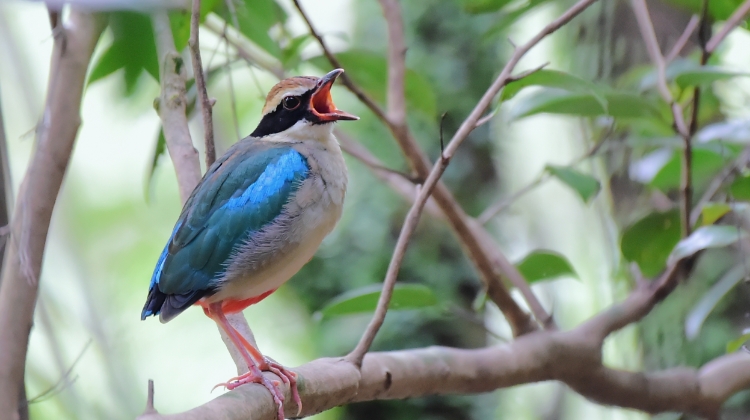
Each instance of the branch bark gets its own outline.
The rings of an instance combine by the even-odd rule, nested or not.
[[[104,27],[104,21],[99,17],[73,7],[64,25],[59,25],[54,39],[46,104],[41,124],[38,128],[36,148],[21,186],[11,225],[11,239],[8,243],[0,291],[0,413],[19,413],[18,390],[23,381],[28,343],[38,291],[38,284],[49,225],[54,207],[69,161],[81,121],[79,114],[87,68],[95,46]]]
[[[496,262],[485,248],[489,243],[481,240],[475,231],[477,226],[458,204],[452,194],[442,182],[438,182],[432,193],[435,200],[459,239],[467,255],[475,265],[488,291],[488,296],[497,304],[508,320],[515,335],[523,334],[536,329],[538,325],[518,305],[511,297],[501,278],[500,273],[507,274]],[[430,172],[431,164],[409,131],[406,124],[396,125],[377,104],[347,78],[342,81],[386,126],[393,135],[418,179],[426,179]],[[303,9],[295,2],[296,6],[323,50],[325,55],[333,66],[340,67],[340,63],[330,51],[322,38],[315,30]],[[405,51],[403,46],[402,29],[389,29],[389,36],[397,36],[389,41],[389,57],[398,57]],[[533,309],[542,308],[526,283],[517,281],[522,275],[509,275],[509,280],[522,291],[524,297]],[[395,84],[399,81],[389,81],[389,96],[396,93],[401,89]],[[551,318],[544,312],[539,314],[541,323],[551,324]],[[400,57],[395,63],[389,63],[389,75],[391,66],[403,66],[403,61]],[[394,25],[403,26],[401,21],[387,20],[389,27]],[[400,12],[388,12],[388,16],[392,18],[400,16]],[[397,3],[384,2],[385,7],[398,7]],[[405,68],[399,68],[395,74],[405,72]],[[491,252],[502,254],[498,247]],[[543,35],[540,39],[557,29],[555,28]],[[392,105],[395,99],[388,99]],[[476,127],[476,120],[470,131]],[[511,264],[511,270],[517,271]]]
[[[167,147],[175,168],[182,205],[185,203],[201,178],[199,156],[193,145],[186,116],[186,91],[185,87],[186,75],[185,67],[182,58],[176,51],[168,17],[165,11],[154,12],[152,19],[157,46],[157,51],[160,58],[161,93],[155,104],[162,123]],[[237,368],[238,375],[248,370],[241,353],[232,344],[230,339],[222,329],[218,328],[222,338]],[[254,338],[247,322],[242,313],[237,313],[226,316],[229,321],[245,338],[254,343]]]
[[[205,76],[203,71],[199,40],[199,30],[201,11],[201,0],[193,0],[191,18],[191,28],[189,42],[191,53],[194,77],[197,90],[200,100],[204,126],[205,156],[206,166],[207,170],[216,160],[216,155],[214,135],[212,109],[212,105],[207,92]]]
[[[302,416],[312,415],[343,404],[381,399],[399,399],[441,394],[463,394],[485,392],[517,385],[552,380],[562,381],[582,395],[599,403],[642,410],[651,413],[674,411],[693,414],[712,419],[718,419],[718,412],[723,402],[734,394],[750,386],[750,354],[742,352],[722,356],[699,369],[681,367],[654,372],[631,372],[608,368],[602,364],[601,349],[604,340],[609,333],[641,318],[660,300],[660,289],[644,282],[628,299],[569,331],[541,331],[525,335],[506,345],[470,350],[440,347],[366,354],[361,369],[341,359],[319,359],[294,369],[299,374],[300,394],[303,404]],[[185,420],[209,418],[238,419],[267,419],[275,413],[275,407],[262,386],[242,386],[230,392],[231,398],[219,397],[201,406],[181,414],[141,416],[138,420]],[[290,407],[287,415],[296,416],[295,408]]]

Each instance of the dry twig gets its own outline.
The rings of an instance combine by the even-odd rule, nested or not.
[[[216,159],[216,154],[214,136],[212,108],[212,104],[208,97],[205,76],[203,71],[199,40],[199,35],[201,0],[193,0],[192,7],[189,44],[190,48],[195,82],[201,105],[204,127],[206,168],[210,167]]]
[[[733,13],[723,26],[706,44],[705,50],[711,55],[721,43],[728,35],[729,33],[739,25],[750,12],[750,0],[745,0]]]
[[[682,236],[685,237],[689,235],[691,230],[690,219],[692,196],[692,135],[684,117],[684,111],[680,104],[674,99],[668,85],[666,77],[666,62],[661,53],[645,0],[631,0],[631,4],[650,58],[656,68],[657,76],[657,88],[664,101],[670,106],[672,112],[675,131],[683,139],[682,167],[680,191],[680,209]]]
[[[719,357],[699,369],[679,367],[655,372],[628,372],[603,366],[601,349],[605,338],[611,333],[645,316],[667,293],[679,265],[675,264],[659,279],[652,283],[644,282],[624,301],[597,315],[570,331],[542,331],[520,337],[508,344],[480,349],[466,350],[440,347],[366,354],[360,369],[340,359],[318,359],[295,369],[305,387],[300,389],[303,406],[302,416],[312,415],[342,404],[380,399],[400,399],[432,395],[479,393],[517,385],[550,380],[561,381],[583,396],[600,403],[636,409],[651,413],[677,411],[717,420],[722,403],[734,394],[750,386],[750,354],[739,352]],[[245,386],[231,392],[233,398],[220,398],[184,413],[167,416],[142,416],[138,420],[187,420],[217,417],[228,419],[265,419],[274,414],[275,408],[265,390],[258,386]],[[296,414],[294,407],[290,407],[288,415]]]
[[[175,167],[182,204],[184,204],[201,178],[199,156],[193,145],[187,123],[186,113],[185,80],[185,69],[181,58],[175,49],[174,43],[166,11],[155,12],[152,18],[160,63],[162,90],[157,109],[162,122],[165,138],[170,155]],[[240,374],[246,372],[247,368],[241,353],[231,343],[223,329],[218,329]],[[242,312],[226,316],[231,323],[247,340],[254,340]]]
[[[11,240],[8,245],[3,268],[3,278],[0,284],[0,413],[13,415],[19,411],[19,390],[23,381],[29,335],[38,291],[38,282],[28,282],[29,277],[39,278],[49,225],[56,200],[69,160],[81,120],[79,113],[86,73],[96,43],[104,27],[103,19],[73,7],[64,25],[57,25],[61,35],[54,37],[47,97],[42,124],[38,129],[36,147],[20,189],[11,227],[11,239],[21,237],[25,240]]]
[[[516,50],[500,75],[485,93],[468,117],[464,121],[443,152],[441,157],[431,170],[407,216],[397,243],[386,277],[378,305],[372,320],[356,348],[347,356],[347,360],[359,365],[384,319],[400,265],[409,240],[416,226],[424,206],[445,170],[451,158],[459,146],[476,126],[477,122],[488,107],[495,96],[511,79],[511,73],[522,56],[542,39],[563,25],[596,1],[594,0],[581,0],[559,18],[548,25],[531,40]],[[498,304],[501,309],[513,308],[515,303],[505,289],[498,290],[502,285],[498,281],[497,285],[488,284],[488,293]],[[495,257],[495,264],[499,264],[507,275],[514,279],[513,284],[526,283],[520,273],[500,252]],[[538,321],[547,327],[554,328],[550,318],[535,298],[528,302]],[[389,48],[396,51],[389,56],[398,56],[398,52],[403,51],[403,38],[389,38]],[[518,318],[509,318],[509,322],[515,329],[516,336],[520,328],[524,328],[522,315]],[[403,94],[403,87],[392,86],[389,81],[389,93]],[[396,2],[382,0],[383,9],[398,7]],[[481,234],[477,233],[481,228],[473,226],[474,237],[481,243]],[[534,296],[527,284],[525,290],[521,288],[522,294]],[[404,32],[397,30],[390,30],[389,36],[398,36]],[[386,10],[386,16],[401,16]],[[401,23],[388,20],[389,25],[401,25]],[[403,83],[403,79],[397,79],[395,83]],[[505,315],[520,316],[511,312]],[[405,67],[400,67],[402,73]]]
[[[687,24],[685,29],[675,44],[669,52],[665,57],[665,63],[668,64],[678,57],[682,51],[692,35],[694,33],[700,22],[700,18],[694,14]]]

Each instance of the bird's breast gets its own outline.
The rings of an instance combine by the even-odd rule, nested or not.
[[[306,157],[310,169],[308,177],[302,182],[283,209],[282,213],[271,222],[258,231],[251,234],[249,238],[237,251],[228,263],[226,272],[217,293],[209,298],[208,302],[229,299],[248,299],[277,288],[299,271],[314,255],[323,240],[333,229],[341,216],[347,184],[347,171],[337,143],[334,148],[324,145],[314,144],[306,147],[295,148]]]

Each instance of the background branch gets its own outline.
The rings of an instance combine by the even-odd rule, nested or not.
[[[517,385],[550,380],[562,381],[582,395],[599,403],[637,409],[652,413],[674,411],[694,414],[712,419],[718,419],[718,411],[722,403],[732,395],[750,386],[750,354],[742,352],[722,356],[699,369],[681,367],[646,373],[622,371],[605,367],[601,359],[601,347],[610,327],[619,326],[628,319],[637,320],[654,306],[654,291],[643,288],[635,292],[626,300],[570,331],[543,331],[525,335],[508,344],[492,347],[470,350],[435,347],[413,350],[368,353],[364,358],[361,370],[341,359],[319,359],[294,369],[300,376],[303,416],[311,415],[342,404],[380,399],[399,399],[442,394],[463,394],[485,392]],[[138,420],[203,419],[209,416],[227,419],[266,419],[273,415],[275,408],[262,387],[241,387],[231,392],[232,398],[217,398],[201,406],[181,414],[141,416]],[[288,415],[296,415],[295,408],[290,406]]]
[[[750,0],[745,0],[733,13],[725,23],[721,30],[718,31],[706,44],[705,50],[711,55],[721,43],[728,35],[729,33],[739,25],[750,12]]]
[[[659,92],[664,100],[670,107],[672,112],[675,132],[683,139],[682,168],[680,190],[680,215],[682,234],[683,238],[691,233],[690,217],[692,201],[692,134],[685,120],[683,108],[673,97],[669,88],[666,75],[666,62],[661,53],[645,0],[630,0],[643,39],[650,58],[656,68],[657,74],[657,85]]]
[[[160,58],[161,88],[161,93],[157,103],[157,110],[162,121],[165,138],[169,152],[174,164],[182,202],[183,206],[201,178],[198,152],[194,148],[187,123],[186,110],[187,103],[185,86],[186,74],[185,67],[180,55],[176,52],[168,17],[165,11],[154,12],[152,21],[157,42],[157,51]],[[246,372],[247,368],[241,353],[232,344],[230,339],[222,329],[218,328],[222,338],[237,368],[238,374]],[[255,340],[242,312],[228,315],[227,319],[245,338],[255,344]],[[212,130],[207,127],[207,131]]]
[[[199,43],[199,30],[201,11],[201,0],[193,0],[192,7],[190,33],[189,43],[191,54],[194,77],[197,90],[200,100],[204,126],[206,170],[210,167],[216,159],[212,111],[212,105],[207,93],[205,77],[204,75]]]
[[[38,282],[31,281],[39,278],[51,216],[69,161],[80,124],[80,108],[87,69],[96,43],[104,27],[103,19],[73,7],[65,23],[57,26],[52,54],[46,104],[42,121],[37,129],[36,148],[21,186],[11,226],[11,239],[8,243],[0,286],[0,413],[17,413],[19,408],[18,391],[23,382],[28,344],[38,292]]]

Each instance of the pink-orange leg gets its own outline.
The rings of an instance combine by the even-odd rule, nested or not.
[[[278,386],[278,382],[269,380],[262,375],[262,371],[269,371],[280,377],[290,388],[293,399],[298,408],[298,416],[301,411],[301,401],[297,387],[296,374],[277,363],[263,356],[258,349],[251,344],[233,327],[229,324],[223,311],[221,301],[204,307],[204,312],[212,319],[227,333],[247,364],[249,372],[230,379],[225,383],[217,384],[231,390],[248,383],[259,383],[270,391],[278,408],[278,420],[284,420],[283,402],[285,398]]]

